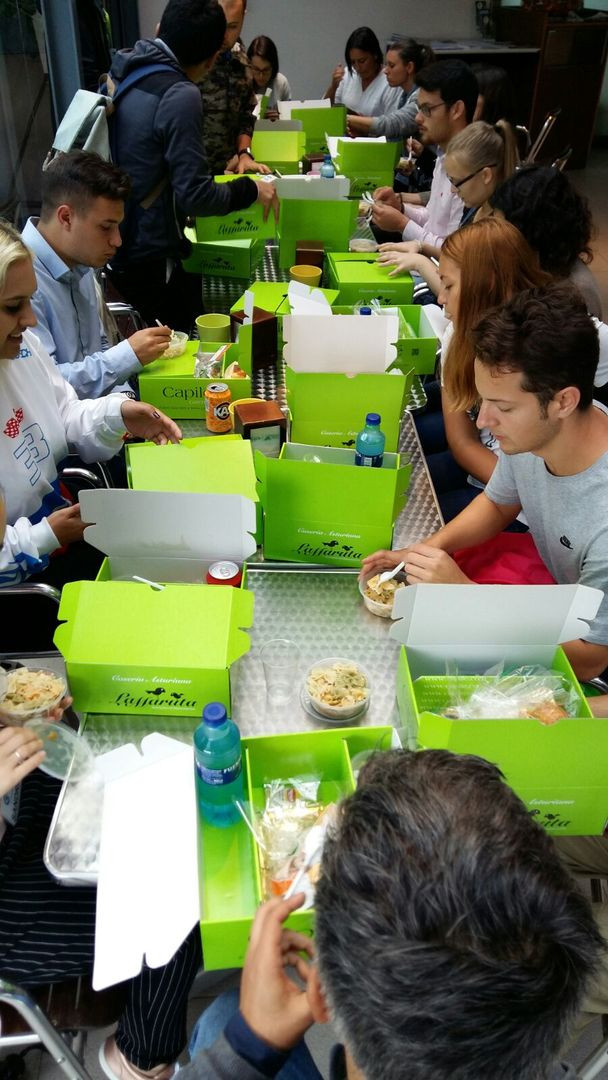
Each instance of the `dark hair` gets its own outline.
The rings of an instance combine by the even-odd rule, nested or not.
[[[247,51],[248,59],[252,60],[254,56],[258,56],[269,63],[271,67],[271,74],[269,82],[272,82],[277,76],[279,69],[279,64],[278,55],[275,43],[268,37],[264,35],[259,35],[252,40]]]
[[[67,153],[60,153],[51,161],[46,170],[42,172],[41,187],[41,220],[48,220],[56,208],[64,203],[73,206],[77,212],[83,213],[94,199],[101,197],[111,200],[123,201],[128,198],[131,186],[130,178],[124,170],[94,153],[81,150],[75,150]]]
[[[543,288],[533,288],[522,291],[505,304],[484,316],[472,330],[476,358],[486,366],[505,372],[518,371],[522,373],[522,389],[536,395],[544,413],[556,393],[568,386],[578,387],[580,394],[579,410],[590,408],[593,398],[595,376],[599,358],[599,339],[597,330],[580,293],[570,282],[555,282]]]
[[[479,119],[495,125],[501,118],[514,124],[516,115],[515,92],[512,82],[504,68],[477,63],[470,66],[478,82],[478,93],[483,96],[483,107]]]
[[[588,904],[561,863],[551,838],[536,824],[493,764],[476,757],[431,750],[379,752],[363,767],[356,792],[341,804],[336,830],[326,840],[316,898],[316,938],[320,976],[332,1013],[358,1068],[373,1080],[468,1080],[472,1077],[491,1077],[495,1080],[540,1080],[554,1061],[604,945]]]
[[[556,168],[531,164],[524,166],[502,184],[491,197],[491,205],[502,212],[507,220],[520,229],[532,248],[538,252],[541,267],[558,277],[567,277],[580,256],[588,264],[592,258],[590,243],[593,231],[591,213],[587,199],[578,193],[566,175]]]
[[[352,75],[352,65],[350,61],[350,50],[355,49],[371,54],[376,61],[379,70],[382,68],[384,60],[383,54],[377,37],[371,28],[367,27],[359,27],[351,33],[346,43],[345,52],[345,64]]]
[[[465,114],[467,122],[471,122],[474,114],[478,95],[478,87],[476,78],[470,66],[463,61],[456,59],[444,59],[429,65],[421,70],[417,75],[416,80],[418,87],[430,92],[439,92],[443,102],[450,107],[458,101],[462,101],[465,108]]]
[[[412,62],[416,73],[425,66],[432,64],[435,60],[435,55],[432,49],[429,45],[417,42],[411,38],[405,39],[397,39],[390,41],[386,48],[386,52],[395,51],[399,53],[400,60],[404,64]]]
[[[212,57],[221,47],[226,28],[226,20],[224,12],[217,0],[169,0],[162,14],[158,32],[159,36],[172,51],[181,67],[193,67]]]

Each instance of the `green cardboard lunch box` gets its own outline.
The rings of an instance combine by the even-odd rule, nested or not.
[[[255,130],[252,139],[252,152],[255,160],[266,165],[273,171],[277,170],[286,174],[298,174],[300,163],[306,148],[306,144],[304,131],[265,131]]]
[[[335,106],[328,108],[291,108],[291,120],[301,121],[306,142],[305,147],[306,153],[318,153],[329,154],[326,136],[343,136],[346,132],[346,108],[342,106]]]
[[[452,677],[431,675],[412,679],[407,648],[403,646],[398,665],[398,703],[402,721],[421,749],[445,749],[458,753],[476,754],[498,765],[509,784],[527,806],[538,822],[554,835],[602,835],[608,820],[608,719],[594,718],[563,650],[556,649],[551,668],[561,672],[578,692],[580,708],[577,717],[566,717],[550,727],[530,718],[500,719],[452,719],[440,714],[450,701],[450,688],[457,684],[465,695],[487,679],[479,676]]]
[[[194,228],[186,227],[183,234],[191,241],[192,249],[189,255],[182,263],[184,269],[189,272],[220,277],[246,279],[251,277],[264,256],[265,239],[244,239],[240,238],[220,241],[197,241]]]
[[[394,278],[389,277],[392,266],[379,266],[376,253],[350,252],[346,250],[339,252],[328,252],[326,259],[326,281],[328,286],[339,290],[338,305],[348,306],[363,302],[368,303],[375,298],[381,306],[393,306],[412,305],[413,293],[413,280],[410,274],[405,273]]]
[[[399,142],[383,142],[379,139],[360,141],[356,139],[332,138],[329,142],[329,151],[337,171],[351,179],[351,198],[358,198],[366,191],[373,191],[376,187],[387,186],[392,188],[400,147]]]
[[[279,249],[279,267],[288,268],[295,263],[297,243],[302,240],[323,242],[326,252],[347,251],[350,239],[355,229],[359,203],[347,198],[338,198],[334,200],[304,199],[285,199],[280,202],[278,229]],[[331,282],[325,282],[332,288],[339,288]]]
[[[201,937],[206,970],[215,970],[242,966],[248,945],[252,922],[258,907],[265,900],[261,865],[256,843],[243,821],[220,830],[199,817],[199,841],[198,856],[201,917]],[[391,727],[368,727],[243,738],[242,744],[245,798],[256,815],[264,808],[264,784],[274,780],[305,775],[320,777],[319,801],[325,805],[353,793],[356,783],[351,764],[355,755],[366,750],[387,749],[395,744],[395,733]],[[314,909],[292,914],[286,924],[289,928],[312,935],[314,927]]]
[[[247,208],[221,216],[217,215],[195,218],[195,242],[199,243],[205,241],[223,241],[237,239],[247,239],[256,240],[274,238],[276,231],[276,223],[272,209],[264,222],[264,208],[258,201]],[[216,183],[232,182],[239,177],[235,174],[229,175],[225,174],[213,177]]]
[[[397,362],[403,370],[413,369],[417,374],[432,374],[435,369],[438,345],[437,337],[423,305],[405,304],[394,307],[399,317],[399,337],[396,343],[397,351]],[[332,304],[332,309],[335,314],[353,314],[353,305]]]
[[[254,281],[249,285],[248,290],[253,292],[254,298],[254,306],[278,316],[292,313],[288,297],[289,282],[268,282]],[[337,299],[338,293],[336,289],[319,289],[330,305],[334,304]],[[245,293],[230,307],[230,313],[244,310]]]
[[[190,584],[169,584],[160,591],[128,581],[101,580],[70,582],[63,588],[54,640],[65,659],[71,693],[77,710],[101,713],[171,714],[198,717],[208,701],[220,701],[230,710],[230,665],[250,648],[250,640],[243,628],[253,624],[253,595],[244,589]]]
[[[318,373],[298,372],[286,367],[287,401],[291,416],[291,438],[292,442],[335,447],[354,447],[357,434],[365,424],[365,415],[371,410],[381,415],[381,428],[386,438],[386,452],[397,453],[402,418],[410,393],[414,371],[403,374],[358,374],[352,377],[341,373]]]
[[[179,443],[160,446],[150,442],[127,445],[126,455],[129,486],[134,490],[143,491],[190,492],[240,495],[257,502],[255,470],[253,464],[250,442],[235,434],[229,434],[212,437],[186,438]]]
[[[258,452],[254,454],[259,496],[264,512],[264,557],[272,559],[346,567],[358,567],[365,556],[379,549],[390,547],[394,522],[406,503],[412,466],[408,459],[396,454],[385,453],[382,468],[355,467],[353,450],[301,444],[291,442],[283,445],[278,459],[270,459]]]
[[[184,354],[174,358],[160,358],[145,367],[138,377],[140,399],[157,407],[174,419],[205,419],[205,391],[211,383],[225,382],[231,393],[232,400],[251,397],[251,330],[246,326],[237,344],[232,344],[225,355],[222,367],[224,371],[235,360],[248,376],[240,379],[227,379],[223,374],[213,379],[194,377],[195,356],[200,347],[200,341],[188,341]],[[206,352],[212,352],[222,344],[204,346]]]

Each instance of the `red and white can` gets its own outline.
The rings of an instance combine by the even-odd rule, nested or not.
[[[242,571],[236,563],[227,560],[223,560],[212,564],[207,572],[206,579],[206,583],[212,585],[229,585],[237,587],[240,585],[242,578]]]

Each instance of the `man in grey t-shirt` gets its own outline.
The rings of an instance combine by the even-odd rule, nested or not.
[[[543,289],[526,290],[481,320],[474,333],[476,347],[475,382],[481,403],[477,425],[493,431],[502,452],[486,489],[462,513],[426,541],[399,552],[377,552],[363,562],[364,575],[405,560],[408,582],[466,583],[470,582],[448,553],[482,543],[501,532],[523,510],[541,556],[558,583],[580,583],[606,591],[608,584],[608,414],[593,402],[594,378],[599,357],[598,332],[579,294],[566,281]],[[599,675],[608,665],[608,600],[606,594],[585,638],[571,641],[563,646],[578,677],[585,680]]]

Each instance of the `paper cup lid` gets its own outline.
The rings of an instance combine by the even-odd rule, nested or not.
[[[64,724],[51,722],[41,718],[33,718],[26,721],[23,726],[32,729],[42,741],[46,756],[39,767],[41,771],[57,779],[75,781],[82,779],[94,766],[94,756],[86,740]]]

